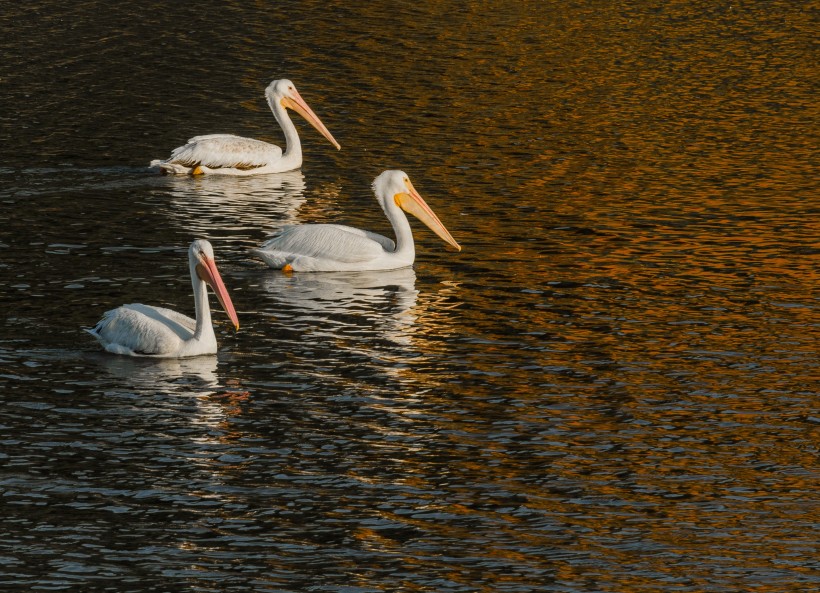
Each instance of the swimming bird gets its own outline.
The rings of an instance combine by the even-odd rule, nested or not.
[[[162,173],[199,175],[204,174],[216,174],[240,176],[283,172],[298,169],[302,164],[302,152],[298,133],[287,112],[288,107],[297,112],[339,150],[339,145],[321,121],[302,98],[290,80],[282,79],[272,81],[265,90],[265,96],[274,116],[285,134],[286,146],[284,153],[278,146],[258,140],[229,134],[213,134],[192,137],[185,145],[175,148],[168,160],[151,160],[150,167],[159,168]]]
[[[270,266],[288,271],[351,271],[395,269],[412,265],[416,256],[411,227],[404,212],[412,213],[458,252],[461,248],[411,183],[407,174],[399,170],[386,170],[373,181],[373,192],[396,233],[396,241],[375,233],[347,226],[334,224],[315,224],[288,226],[282,228],[270,239],[253,252]]]
[[[207,240],[195,240],[189,247],[188,254],[190,274],[194,292],[196,319],[191,318],[169,309],[141,304],[130,304],[108,311],[93,329],[85,329],[92,335],[110,352],[123,355],[177,358],[217,353],[217,343],[212,324],[206,284],[211,287],[237,330],[239,326],[236,312],[216,266],[212,246]]]

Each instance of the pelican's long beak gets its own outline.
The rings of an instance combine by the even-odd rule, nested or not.
[[[415,189],[410,181],[406,179],[407,192],[397,193],[394,197],[396,204],[405,211],[415,216],[425,224],[442,239],[446,242],[456,251],[460,251],[461,247],[455,240],[426,202]]]
[[[282,97],[282,105],[286,108],[290,108],[297,112],[304,118],[331,143],[335,146],[337,150],[340,150],[340,146],[318,117],[310,108],[302,98],[296,89],[291,89],[291,96]]]
[[[234,325],[236,330],[239,330],[239,322],[233,305],[229,295],[219,273],[214,260],[204,256],[202,263],[197,264],[196,269],[198,276],[212,288],[222,306]]]

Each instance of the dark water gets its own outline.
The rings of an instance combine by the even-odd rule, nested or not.
[[[629,2],[351,3],[310,1],[266,3],[17,3],[0,14],[0,152],[0,591],[579,592],[813,591],[820,587],[818,508],[818,246],[817,6],[807,2]],[[368,186],[381,169],[402,167],[465,249],[455,255],[418,223],[416,267],[383,274],[280,274],[255,262],[248,252],[285,221],[341,222],[389,233]],[[134,301],[193,310],[184,250],[194,237],[210,237],[243,326],[237,334],[217,312],[218,356],[181,361],[145,361],[107,355],[82,331],[110,307]],[[267,82],[290,77],[342,146],[339,153],[296,116],[306,158],[300,173],[247,179],[181,179],[149,175],[146,164],[197,133],[228,132],[283,142],[262,95]]]

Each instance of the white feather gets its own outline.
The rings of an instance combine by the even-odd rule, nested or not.
[[[387,250],[392,252],[395,248],[395,243],[389,238],[370,232],[343,225],[325,224],[297,225],[284,227],[254,252],[272,267],[281,267],[290,262],[295,269],[293,262],[298,257],[298,269],[321,269],[321,261],[331,261],[340,265],[359,264],[378,258]]]
[[[174,149],[169,160],[173,163],[188,167],[199,165],[213,169],[229,168],[244,169],[252,169],[262,167],[273,161],[281,159],[282,151],[280,147],[258,140],[227,134],[198,136],[189,140],[187,144]]]
[[[185,341],[193,337],[196,321],[186,316],[169,309],[135,303],[122,306],[106,312],[94,328],[86,331],[97,338],[108,352],[138,356],[176,356]]]

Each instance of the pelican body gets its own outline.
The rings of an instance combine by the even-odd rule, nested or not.
[[[238,331],[239,325],[235,310],[215,263],[212,246],[205,240],[196,240],[191,245],[188,252],[189,266],[195,301],[196,320],[169,309],[141,304],[130,304],[108,311],[93,329],[85,330],[98,340],[108,352],[124,355],[166,358],[179,358],[217,353],[217,342],[212,324],[206,286],[211,286],[221,304]]]
[[[300,168],[302,164],[302,152],[298,133],[287,112],[288,107],[301,115],[339,150],[339,145],[321,121],[302,98],[290,80],[282,79],[271,82],[264,93],[274,116],[285,134],[286,148],[283,154],[280,147],[259,140],[228,134],[215,134],[196,136],[188,140],[186,144],[175,149],[167,160],[153,160],[150,165],[165,174],[215,174],[239,176],[285,172]]]
[[[415,257],[415,250],[411,227],[404,212],[411,213],[423,222],[457,252],[462,249],[416,190],[405,173],[397,170],[388,170],[379,175],[373,182],[373,189],[378,201],[392,225],[396,240],[368,231],[342,225],[330,224],[297,225],[284,227],[254,252],[271,267],[288,271],[359,271],[395,269],[413,265]]]

